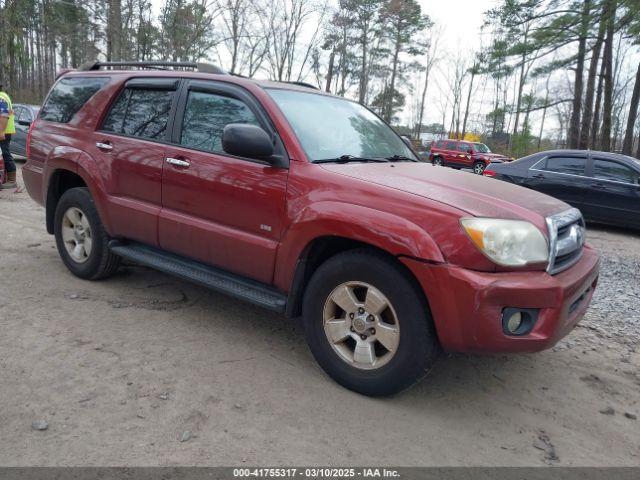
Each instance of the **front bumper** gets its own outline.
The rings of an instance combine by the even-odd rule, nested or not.
[[[592,298],[599,274],[599,255],[592,249],[585,245],[581,259],[569,269],[553,276],[543,271],[495,273],[479,272],[445,264],[430,264],[404,257],[403,262],[415,275],[426,294],[441,345],[445,351],[494,353],[503,352],[533,352],[550,348],[571,331],[584,315]],[[538,318],[531,332],[520,336],[507,335],[502,329],[502,310],[508,307],[539,309]]]

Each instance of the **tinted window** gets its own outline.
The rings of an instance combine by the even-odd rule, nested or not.
[[[585,163],[585,158],[557,157],[553,157],[546,160],[546,164],[542,169],[552,172],[576,175],[584,175]]]
[[[127,88],[121,94],[112,107],[103,124],[102,130],[124,135],[151,139],[164,139],[173,97],[175,92],[171,90],[166,90]]]
[[[26,109],[23,107],[17,106],[13,106],[14,114],[14,118],[16,122],[19,122],[25,114]]]
[[[594,162],[594,177],[600,179],[634,184],[638,184],[640,174],[634,170],[620,163],[616,162],[596,159]]]
[[[458,151],[469,153],[471,152],[471,148],[470,145],[461,143],[459,144],[458,145]]]
[[[215,94],[191,91],[189,94],[184,116],[181,138],[180,143],[185,146],[205,151],[222,153],[222,135],[224,127],[231,123],[244,123],[259,125],[258,121],[253,113],[245,103],[236,99]]]
[[[447,142],[445,148],[445,149],[450,150],[456,150],[457,144],[456,142]]]
[[[54,122],[65,123],[69,122],[85,103],[99,90],[108,82],[108,78],[63,78],[55,84],[55,85],[42,109],[40,117],[45,120]]]

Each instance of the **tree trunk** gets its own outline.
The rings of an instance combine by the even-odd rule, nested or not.
[[[599,149],[600,145],[598,141],[598,136],[600,125],[600,115],[602,104],[602,96],[605,73],[606,65],[603,58],[600,70],[597,89],[595,107],[591,132],[590,149]]]
[[[368,36],[368,29],[364,27],[362,34],[361,44],[362,52],[361,67],[359,87],[359,92],[358,101],[361,105],[365,103],[366,94],[368,86],[367,78],[368,80],[367,71],[367,56],[368,52],[367,48]]]
[[[635,134],[635,126],[637,118],[638,108],[640,101],[640,63],[639,63],[634,86],[633,93],[630,105],[627,126],[622,152],[623,154],[631,156],[632,155],[633,145]]]
[[[335,57],[335,51],[332,50],[332,51],[329,58],[329,62],[326,81],[325,91],[329,93],[333,77],[333,73]]]
[[[594,99],[597,73],[599,60],[605,33],[606,23],[603,11],[603,18],[601,19],[597,38],[592,50],[592,55],[589,68],[583,118],[580,133],[580,139],[578,148],[584,150],[588,149],[590,145],[591,129],[594,116]]]
[[[470,82],[469,90],[466,104],[463,122],[461,137],[464,139],[466,132],[468,118],[473,87],[474,81],[476,74],[476,64],[472,68]]]
[[[526,55],[526,50],[522,55],[521,62],[520,75],[519,79],[517,100],[516,104],[515,121],[513,131],[514,136],[518,133],[519,123],[519,119],[522,97],[524,86],[525,81]],[[529,26],[528,23],[525,29],[524,34],[523,46],[526,48],[528,39]]]
[[[586,53],[586,44],[588,32],[588,28],[591,5],[591,0],[584,0],[581,22],[580,33],[578,47],[578,53],[575,76],[574,97],[573,101],[572,112],[569,129],[569,139],[568,137],[569,148],[575,149],[578,148],[580,137],[580,124],[582,103],[583,87],[584,66]]]
[[[604,96],[603,115],[601,140],[602,150],[607,151],[611,151],[611,133],[612,117],[614,84],[613,73],[613,48],[615,29],[615,21],[617,0],[609,0],[608,14],[607,19],[607,36],[605,40],[604,59],[605,67],[604,90]]]

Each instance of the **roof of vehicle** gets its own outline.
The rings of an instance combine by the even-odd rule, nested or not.
[[[18,106],[21,107],[25,107],[33,109],[39,109],[42,107],[39,105],[30,104],[20,103],[14,103],[13,105],[14,107]]]
[[[125,75],[135,77],[170,77],[217,80],[236,84],[241,86],[256,85],[264,89],[274,88],[333,96],[329,93],[325,92],[310,84],[304,82],[261,80],[228,73],[214,65],[204,63],[186,62],[89,62],[74,70],[64,70],[58,76],[108,76]]]

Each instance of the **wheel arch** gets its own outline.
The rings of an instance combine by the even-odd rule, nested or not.
[[[81,187],[88,188],[103,223],[106,231],[110,232],[110,226],[106,217],[100,192],[104,191],[101,187],[97,173],[97,165],[89,155],[82,151],[73,149],[66,149],[59,155],[52,155],[47,161],[47,170],[45,178],[45,196],[46,227],[48,233],[53,234],[53,225],[56,207],[62,195],[71,188]]]
[[[325,261],[338,253],[363,248],[373,250],[393,259],[419,284],[409,269],[398,260],[401,257],[417,258],[438,263],[445,261],[440,249],[432,238],[421,228],[407,220],[384,212],[373,210],[367,207],[353,206],[331,202],[332,213],[317,216],[307,213],[304,220],[297,222],[286,233],[279,249],[274,282],[279,289],[288,292],[287,316],[292,317],[300,315],[302,297],[309,280],[317,268]],[[321,208],[317,203],[310,208],[317,210]],[[354,218],[361,218],[360,223],[354,223]],[[378,229],[372,229],[372,225],[377,225]]]

